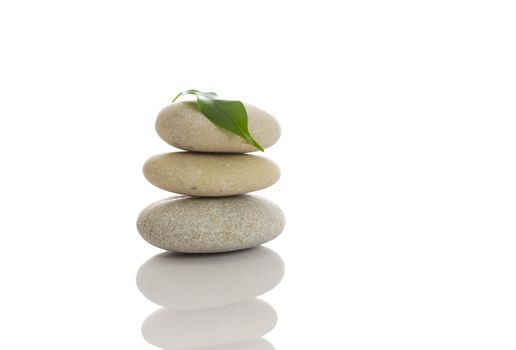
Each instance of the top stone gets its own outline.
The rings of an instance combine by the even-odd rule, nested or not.
[[[189,151],[223,153],[244,153],[256,151],[254,147],[250,145],[241,137],[216,126],[210,121],[198,110],[195,102],[186,101],[173,103],[164,108],[158,115],[155,126],[158,134],[165,142],[177,148]],[[279,124],[272,115],[249,104],[244,103],[248,116],[248,127],[251,135],[264,149],[273,145],[280,138],[281,130]]]

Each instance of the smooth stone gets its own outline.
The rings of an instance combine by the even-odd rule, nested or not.
[[[275,326],[277,322],[277,315],[274,309],[267,303],[257,298],[246,302],[208,309],[191,311],[164,309],[157,310],[146,319],[142,326],[142,334],[146,341],[155,346],[171,350],[184,350],[244,342],[258,338],[270,332]]]
[[[166,250],[187,253],[209,253],[233,251],[258,246],[275,238],[282,232],[285,224],[285,218],[281,209],[271,202],[261,197],[248,195],[230,197],[208,198],[175,197],[159,201],[145,208],[140,214],[137,220],[137,228],[142,237],[152,245]]]
[[[146,298],[155,303],[170,309],[183,310],[193,310],[210,308],[233,304],[252,299],[273,289],[282,279],[284,272],[284,264],[280,256],[270,249],[262,246],[250,249],[227,253],[193,255],[173,253],[160,253],[145,262],[138,271],[136,279],[138,288]]]
[[[255,191],[266,188],[274,184],[280,178],[280,169],[274,162],[266,158],[258,156],[241,154],[219,154],[184,152],[174,152],[154,156],[147,160],[143,169],[144,176],[152,184],[164,190],[181,194],[212,197],[237,195]]]
[[[184,150],[202,152],[243,153],[258,151],[255,147],[250,145],[241,137],[216,126],[201,113],[194,102],[178,102],[167,106],[158,115],[155,126],[158,134],[164,141],[173,146]],[[250,133],[263,148],[267,148],[276,143],[281,134],[280,125],[274,117],[266,112],[244,102],[248,115],[248,126]]]

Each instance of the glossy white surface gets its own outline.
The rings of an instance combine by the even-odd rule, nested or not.
[[[177,350],[184,350],[238,343],[258,339],[273,329],[276,324],[277,316],[273,308],[269,304],[257,299],[245,302],[203,310],[183,310],[161,309],[151,314],[144,322],[142,328],[143,337],[150,343],[158,347]]]
[[[228,344],[224,345],[210,347],[206,347],[198,350],[274,350],[273,345],[269,342],[262,338],[258,339],[239,343]],[[173,350],[172,348],[168,348],[164,350]]]
[[[255,298],[271,290],[280,282],[284,272],[284,265],[280,256],[270,249],[263,247],[259,247],[230,253],[193,255],[168,253],[161,253],[146,261],[140,268],[137,275],[137,285],[141,292],[151,301],[157,304],[171,309],[184,310],[190,310],[203,309],[238,303]]]
[[[283,276],[284,268],[283,261],[276,253],[264,246],[237,252],[213,255],[192,255],[163,253],[153,257],[143,264],[137,275],[137,285],[144,295],[152,301],[166,307],[153,312],[144,322],[142,328],[143,337],[151,344],[162,348],[178,350],[194,349],[243,343],[258,340],[273,329],[277,321],[277,315],[272,306],[254,297],[271,290],[277,285]],[[271,343],[257,342],[262,346]]]
[[[321,1],[89,1],[1,1],[0,6],[0,224],[0,350],[47,349],[155,349],[142,338],[141,324],[157,307],[140,293],[134,279],[143,262],[161,252],[143,241],[134,227],[140,209],[168,195],[148,184],[141,173],[141,165],[151,155],[170,150],[154,131],[155,115],[182,89],[214,90],[225,98],[245,100],[270,112],[282,125],[282,138],[264,153],[281,167],[282,176],[276,185],[257,194],[271,199],[283,209],[288,223],[282,235],[268,244],[285,262],[285,275],[278,286],[259,297],[271,305],[279,316],[276,327],[264,337],[278,350],[350,349],[441,350],[514,350],[516,346],[516,217],[516,103],[515,1],[403,0]]]

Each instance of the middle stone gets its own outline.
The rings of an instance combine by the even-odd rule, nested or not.
[[[152,156],[145,164],[143,169],[144,175],[151,184],[168,191],[186,195],[212,197],[237,195],[255,191],[266,188],[274,184],[280,178],[280,169],[272,160],[258,156],[243,154],[228,154],[184,152],[175,152]]]

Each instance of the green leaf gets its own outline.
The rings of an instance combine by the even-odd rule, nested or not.
[[[186,90],[177,95],[172,102],[185,95],[195,95],[197,99],[197,105],[202,114],[210,120],[214,124],[232,133],[242,137],[246,140],[246,142],[263,152],[264,150],[251,135],[248,129],[248,116],[244,105],[241,101],[225,100],[218,98],[217,94],[212,92],[202,92],[198,90]]]

